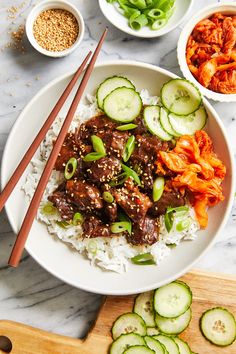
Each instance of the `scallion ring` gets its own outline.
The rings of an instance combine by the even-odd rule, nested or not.
[[[157,177],[154,182],[153,185],[153,200],[154,202],[158,201],[161,197],[163,193],[164,190],[165,180],[163,177]]]
[[[187,218],[186,218],[182,220],[177,223],[176,228],[177,231],[181,232],[185,230],[189,229],[190,225],[191,225],[191,221]]]
[[[92,135],[91,138],[92,143],[94,151],[100,154],[105,156],[106,154],[106,150],[103,142],[101,138],[95,135]]]
[[[109,192],[108,191],[104,191],[102,195],[103,199],[108,203],[113,203],[114,199],[113,195]]]
[[[116,127],[117,130],[122,131],[131,130],[137,128],[137,125],[136,124],[128,123],[130,124],[126,124]]]
[[[45,215],[52,215],[56,213],[57,211],[56,207],[54,207],[54,205],[50,202],[49,202],[43,206],[41,210],[41,212]]]
[[[126,180],[129,176],[124,172],[125,173],[120,174],[114,178],[110,183],[109,181],[109,185],[112,187],[115,187],[119,185],[122,185]]]
[[[77,166],[77,159],[74,157],[73,157],[69,159],[65,167],[64,174],[65,179],[69,180],[70,179],[74,176]]]
[[[132,154],[135,148],[135,136],[133,135],[129,137],[127,141],[124,149],[123,158],[124,162],[127,162]]]
[[[97,152],[94,152],[90,153],[86,155],[85,156],[83,159],[83,161],[88,162],[90,162],[98,160],[102,158],[103,156],[104,158],[104,155]]]
[[[75,226],[79,225],[77,224],[82,224],[84,219],[81,213],[77,212],[76,212],[73,217],[72,224]]]
[[[153,265],[157,263],[154,260],[153,256],[149,253],[143,253],[145,254],[140,254],[131,258],[131,262],[137,265]]]
[[[132,177],[139,187],[140,185],[141,187],[141,182],[139,177],[137,173],[134,170],[123,164],[122,163],[122,168],[127,175],[128,177]]]
[[[63,220],[61,221],[57,221],[56,224],[60,227],[64,229],[66,229],[72,226],[71,225],[69,222]]]
[[[116,234],[117,233],[121,233],[125,231],[129,231],[128,230],[130,226],[128,221],[122,221],[120,222],[116,222],[112,223],[111,228],[112,233]]]
[[[168,233],[170,232],[173,226],[174,216],[173,217],[173,212],[171,213],[166,213],[164,216],[164,221],[166,229]]]

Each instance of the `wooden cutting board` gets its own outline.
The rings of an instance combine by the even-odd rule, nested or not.
[[[110,331],[113,321],[121,314],[132,310],[134,298],[134,296],[125,296],[121,297],[113,296],[109,296],[105,300],[100,310],[96,322],[86,338],[82,340],[75,339],[50,333],[18,323],[5,320],[0,321],[0,348],[4,348],[3,344],[4,339],[2,336],[6,336],[12,342],[12,351],[7,350],[7,345],[5,345],[5,351],[0,351],[0,353],[10,352],[12,354],[107,354],[110,345],[112,341]],[[222,348],[212,345],[204,339],[199,330],[199,319],[201,315],[206,309],[217,306],[222,306],[228,308],[236,317],[236,278],[228,276],[197,271],[194,271],[185,275],[181,279],[189,284],[193,292],[193,306],[192,304],[193,317],[189,327],[181,336],[185,340],[189,343],[193,351],[200,354],[236,354],[236,342],[232,345],[228,347]]]

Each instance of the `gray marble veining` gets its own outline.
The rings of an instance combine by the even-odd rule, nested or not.
[[[158,65],[171,71],[180,74],[176,56],[176,44],[183,24],[171,33],[159,39],[142,40],[127,35],[110,25],[100,12],[97,0],[71,0],[81,11],[85,20],[86,30],[84,39],[79,49],[68,57],[60,59],[47,58],[37,53],[24,38],[25,55],[8,45],[11,41],[10,32],[17,29],[19,25],[23,24],[28,12],[37,1],[29,0],[1,0],[0,5],[0,120],[0,155],[1,157],[10,130],[20,112],[29,100],[46,84],[51,80],[68,71],[75,69],[88,50],[94,48],[100,34],[107,24],[109,28],[109,34],[99,59],[101,61],[117,59],[133,59]],[[92,322],[99,307],[101,296],[90,294],[68,286],[52,276],[43,269],[29,256],[25,253],[18,269],[7,268],[7,262],[8,256],[14,239],[14,235],[4,212],[0,216],[0,319],[4,318],[23,322],[50,331],[76,337],[84,335]],[[214,246],[196,266],[204,269],[228,273],[236,274],[236,203],[227,224]],[[236,156],[236,104],[212,103],[220,115],[227,131],[233,150]],[[195,0],[190,16],[207,4],[215,3],[217,0]],[[12,6],[19,7],[14,17],[8,9]]]

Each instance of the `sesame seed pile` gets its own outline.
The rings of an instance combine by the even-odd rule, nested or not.
[[[50,10],[43,11],[36,19],[33,26],[33,33],[36,40],[41,47],[49,51],[62,51],[71,47],[75,42],[78,36],[79,32],[79,26],[77,21],[74,15],[68,11],[61,9],[48,9]]]

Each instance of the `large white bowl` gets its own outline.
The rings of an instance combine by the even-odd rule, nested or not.
[[[236,94],[224,94],[215,92],[206,88],[199,83],[192,74],[188,67],[186,60],[186,48],[188,39],[197,23],[204,19],[211,17],[215,13],[220,12],[224,14],[232,14],[236,15],[236,2],[229,2],[225,3],[220,3],[208,6],[204,8],[196,14],[187,22],[182,31],[178,41],[177,52],[178,61],[182,72],[185,77],[186,78],[194,83],[200,90],[202,94],[208,98],[212,99],[216,101],[225,102],[236,102]]]
[[[208,122],[206,128],[213,140],[216,152],[227,166],[227,174],[224,184],[225,201],[209,210],[209,225],[205,231],[201,231],[198,238],[191,242],[184,242],[173,250],[170,256],[163,261],[160,266],[141,266],[131,265],[129,271],[125,274],[120,275],[109,271],[105,271],[90,265],[89,261],[60,241],[48,234],[45,225],[35,221],[32,228],[25,248],[39,264],[51,273],[62,280],[76,287],[96,293],[107,294],[132,294],[153,289],[169,282],[185,273],[207,250],[213,243],[217,235],[222,229],[225,224],[231,208],[233,197],[233,160],[225,131],[222,123],[212,106],[204,99],[204,103],[209,115]],[[6,145],[2,162],[1,181],[4,186],[35,135],[41,126],[63,90],[73,74],[67,74],[53,81],[40,91],[30,102],[23,111],[16,122],[10,134]],[[151,94],[160,95],[160,87],[168,80],[177,76],[156,66],[130,61],[117,61],[98,65],[97,65],[91,77],[85,93],[93,93],[97,87],[106,77],[120,74],[134,81],[137,89],[148,88]],[[29,167],[22,177],[6,205],[6,210],[14,232],[18,232],[29,203],[21,188],[26,176],[30,171]],[[67,110],[63,109],[63,116]]]

